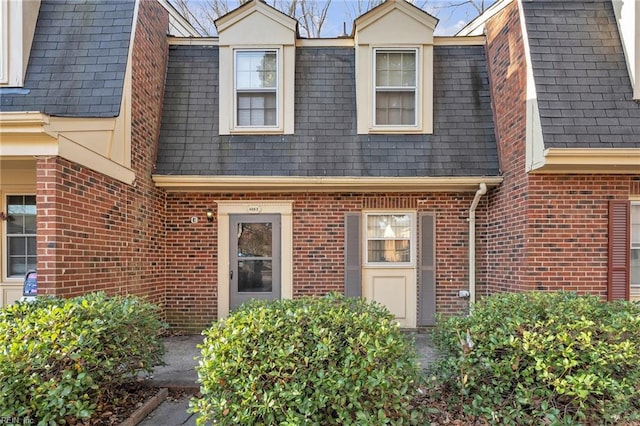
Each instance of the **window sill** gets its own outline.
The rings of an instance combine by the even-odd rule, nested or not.
[[[237,128],[230,130],[229,134],[234,135],[279,135],[284,134],[284,130],[280,128]]]
[[[423,129],[416,127],[398,127],[394,126],[392,127],[374,127],[369,129],[368,134],[429,134],[432,132],[428,132]]]

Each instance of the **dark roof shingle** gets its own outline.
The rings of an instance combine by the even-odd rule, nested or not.
[[[355,54],[352,47],[296,48],[295,135],[218,136],[218,47],[177,46],[170,49],[170,53],[156,173],[170,175],[322,176],[403,177],[496,176],[498,172],[497,154],[484,51],[482,46],[439,46],[434,49],[434,131],[432,135],[357,135],[356,126]]]
[[[67,2],[52,0],[42,0],[23,89],[0,89],[0,111],[39,111],[55,116],[86,117],[113,117],[118,115],[122,97],[135,2],[128,0],[97,1],[93,0],[75,0]]]
[[[611,1],[607,0],[585,1],[545,1],[523,2],[524,12],[545,147],[550,148],[640,148],[640,104],[632,100],[632,89]]]

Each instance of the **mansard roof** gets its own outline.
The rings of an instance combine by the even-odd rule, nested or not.
[[[355,53],[353,47],[297,47],[295,73],[295,135],[240,135],[220,136],[218,130],[218,110],[229,106],[218,104],[218,80],[219,52],[216,46],[172,46],[170,51],[156,174],[162,175],[241,176],[426,177],[497,176],[499,172],[484,46],[434,46],[434,134],[421,135],[389,134],[358,135],[356,125]]]
[[[544,1],[522,2],[531,55],[531,59],[545,148],[640,148],[640,104],[632,99],[633,92],[611,0],[588,0],[584,1]]]
[[[42,0],[26,74],[25,83],[22,88],[0,88],[0,111],[38,111],[54,116],[81,117],[113,117],[119,114],[123,90],[135,3],[130,0],[112,0],[108,1],[80,0],[72,2],[64,2],[53,0]]]

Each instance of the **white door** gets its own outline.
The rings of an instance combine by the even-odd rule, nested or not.
[[[392,212],[366,212],[363,226],[364,244],[364,295],[366,299],[381,303],[394,315],[402,327],[415,328],[417,323],[416,253],[415,249],[416,235],[416,217],[414,212],[394,211]]]

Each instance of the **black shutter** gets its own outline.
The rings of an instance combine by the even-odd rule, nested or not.
[[[345,218],[345,297],[362,297],[362,292],[361,232],[361,215],[358,213],[346,213]]]
[[[625,200],[610,200],[609,205],[609,242],[608,246],[609,250],[608,269],[608,300],[629,300],[630,266],[630,202]]]
[[[419,230],[420,234],[420,266],[419,270],[420,294],[419,325],[435,325],[436,303],[435,272],[435,214],[431,213],[421,213],[419,218],[420,224]]]

